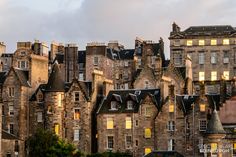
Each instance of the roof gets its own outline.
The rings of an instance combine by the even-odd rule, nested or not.
[[[17,140],[18,138],[18,137],[12,134],[11,134],[4,130],[2,130],[2,139],[13,140]]]
[[[63,64],[64,62],[64,54],[61,54],[57,53],[55,58],[54,61],[54,62],[57,61],[59,65],[60,64]]]
[[[78,51],[78,63],[85,63],[86,61],[86,50],[82,50],[84,51]]]
[[[186,77],[186,67],[173,67],[176,69],[177,73],[179,73],[184,80]]]
[[[36,101],[37,99],[36,94],[37,96],[38,91],[41,90],[42,92],[45,91],[46,87],[46,84],[40,84],[39,86],[33,94],[29,100],[30,101]]]
[[[0,84],[1,86],[4,82],[6,78],[7,74],[7,72],[0,72]]]
[[[150,153],[144,156],[145,157],[185,157],[176,151],[159,151],[155,150]]]
[[[55,62],[52,68],[52,72],[50,74],[48,82],[46,86],[46,91],[51,92],[64,92],[65,90],[65,84],[62,78],[61,72],[59,66],[57,62]]]
[[[13,53],[3,53],[1,57],[13,57]]]
[[[22,86],[30,87],[29,78],[29,71],[23,70],[17,68],[13,68],[13,69],[15,72]]]
[[[160,89],[131,89],[129,90],[113,90],[108,93],[107,97],[105,97],[100,105],[100,106],[97,113],[123,113],[121,112],[127,113],[132,112],[130,113],[137,112],[138,112],[139,108],[139,107],[142,103],[142,100],[146,98],[147,95],[151,96],[154,103],[159,110],[161,108],[161,104]],[[110,110],[110,105],[111,101],[116,101],[119,105],[119,106],[117,110]],[[133,101],[134,105],[134,108],[131,110],[127,110],[127,101],[131,101],[129,100]]]
[[[224,130],[221,122],[217,112],[215,108],[207,125],[206,135],[207,134],[225,134],[226,132]]]
[[[192,95],[176,95],[176,99],[177,103],[182,111],[183,111],[184,115],[188,114],[192,109],[192,105],[199,97],[200,96]]]
[[[126,49],[119,51],[120,60],[132,60],[134,57],[134,49]]]
[[[210,108],[214,109],[214,106],[216,106],[216,110],[219,110],[220,106],[221,106],[220,101],[220,94],[206,94],[206,95]]]

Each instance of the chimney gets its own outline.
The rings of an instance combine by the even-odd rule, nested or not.
[[[106,96],[108,95],[109,91],[114,89],[114,85],[112,80],[106,79],[105,80],[103,83],[103,95]]]
[[[180,27],[174,22],[172,25],[172,32],[176,32],[174,33],[180,32]]]

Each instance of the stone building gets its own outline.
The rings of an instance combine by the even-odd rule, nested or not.
[[[11,66],[12,66],[12,62],[13,54],[9,53],[3,53],[1,56],[1,65],[2,69],[1,67],[2,71],[9,71]]]
[[[180,67],[185,65],[185,59],[188,55],[192,59],[192,63],[193,79],[195,86],[196,91],[199,89],[199,85],[198,81],[204,81],[206,86],[206,93],[220,93],[220,88],[221,80],[225,80],[227,85],[227,91],[228,95],[231,95],[231,83],[235,75],[236,71],[236,66],[235,68],[236,60],[236,29],[230,25],[202,26],[192,26],[183,31],[182,32],[177,24],[173,23],[169,38],[170,42],[170,53],[171,61],[176,67]]]

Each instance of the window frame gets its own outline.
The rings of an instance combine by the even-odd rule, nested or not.
[[[80,115],[81,117],[80,112],[80,108],[74,108],[74,120],[80,120]],[[77,113],[77,111],[78,111],[78,112]]]
[[[74,96],[74,102],[79,102],[80,100],[80,91],[75,91],[73,92]]]
[[[207,127],[207,120],[205,119],[199,119],[199,131],[206,131]],[[204,121],[204,125],[203,123]]]
[[[114,136],[110,135],[108,135],[107,138],[107,149],[110,150],[114,149]],[[110,139],[109,140],[109,138],[110,138]]]
[[[129,116],[128,115],[125,119],[125,129],[132,129],[132,118]]]
[[[111,130],[114,129],[114,118],[112,117],[107,117],[106,120],[106,128],[107,130]]]

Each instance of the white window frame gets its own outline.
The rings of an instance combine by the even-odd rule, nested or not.
[[[110,150],[114,149],[114,136],[110,135],[108,136],[107,137],[107,149]],[[113,138],[112,139],[110,142],[109,137]],[[111,148],[111,146],[112,146],[112,147]]]
[[[129,100],[127,102],[127,110],[132,110],[133,108],[133,101]]]
[[[132,149],[132,136],[131,135],[127,135],[125,136],[125,147],[126,147],[126,149]],[[130,140],[129,142],[128,140]],[[130,138],[130,139],[129,139]]]
[[[115,101],[111,101],[110,106],[111,107],[110,110],[118,110],[117,106],[117,102]]]
[[[14,116],[14,106],[15,105],[11,104],[9,106],[9,116]]]
[[[211,52],[211,64],[216,64],[217,62],[217,53],[215,52]]]
[[[180,51],[174,51],[173,54],[174,65],[175,65],[177,66],[182,65],[183,57],[182,52]]]
[[[206,53],[202,52],[197,53],[199,54],[199,64],[201,65],[205,64],[205,54]]]
[[[124,66],[127,67],[129,66],[129,61],[124,61]]]
[[[205,119],[199,119],[199,131],[206,131],[207,127],[207,120]],[[203,124],[204,122],[204,126]]]
[[[37,122],[39,123],[43,122],[43,112],[42,111],[38,111],[37,114]]]
[[[74,93],[74,102],[79,102],[80,100],[80,93],[81,92],[77,91],[72,92]],[[76,95],[79,94],[78,96]],[[78,101],[77,99],[78,97]]]
[[[175,131],[175,121],[168,121],[167,127],[168,131]]]
[[[94,56],[93,59],[93,65],[97,66],[99,62],[99,57],[98,56]]]
[[[169,139],[168,142],[168,151],[173,151],[174,149],[175,142],[174,139]]]
[[[8,96],[10,97],[14,97],[15,95],[15,88],[13,87],[8,87]]]
[[[76,128],[75,130],[74,128],[74,141],[79,141],[80,137],[80,129]]]

